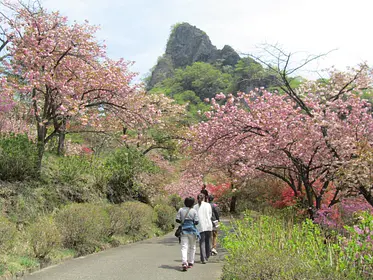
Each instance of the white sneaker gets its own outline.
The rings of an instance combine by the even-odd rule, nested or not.
[[[213,247],[211,251],[213,255],[217,255],[218,253],[216,249],[214,248]]]

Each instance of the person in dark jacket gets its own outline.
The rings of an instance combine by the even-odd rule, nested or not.
[[[217,248],[216,250],[217,244],[217,238],[218,232],[217,232],[220,220],[218,207],[217,206],[213,201],[214,200],[214,196],[213,195],[209,195],[209,202],[211,206],[212,210],[212,222],[213,226],[212,235],[212,246],[211,253],[212,255],[216,255],[217,253]]]
[[[206,188],[206,184],[204,183],[201,190],[201,193],[204,194],[205,198],[204,199],[205,202],[208,202],[208,195],[209,197],[208,190]]]

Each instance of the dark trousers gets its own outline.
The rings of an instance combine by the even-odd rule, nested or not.
[[[200,255],[201,261],[207,261],[211,254],[211,248],[210,241],[212,232],[210,231],[203,231],[205,232],[200,232],[200,234],[201,238],[199,242],[200,248]]]

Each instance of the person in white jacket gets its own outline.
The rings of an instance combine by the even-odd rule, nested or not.
[[[211,250],[210,241],[213,227],[211,219],[212,217],[212,208],[210,204],[204,201],[205,199],[205,195],[201,193],[197,196],[198,203],[194,207],[198,214],[199,220],[199,224],[198,222],[197,228],[200,234],[200,239],[199,243],[200,247],[200,251],[201,263],[204,264],[209,261],[208,259],[211,254]]]

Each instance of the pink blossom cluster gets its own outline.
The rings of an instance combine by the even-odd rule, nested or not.
[[[341,229],[347,224],[351,224],[355,223],[356,216],[361,212],[368,212],[373,214],[373,210],[371,206],[363,197],[359,196],[360,197],[349,197],[342,200],[341,202],[330,207],[329,208],[327,204],[323,204],[321,209],[319,209],[316,217],[314,221],[329,228],[336,228]]]
[[[191,174],[187,172],[183,172],[178,180],[177,180],[172,183],[165,186],[165,190],[171,194],[178,194],[180,197],[185,198],[191,196],[195,198],[200,192],[203,184],[202,177],[195,176],[194,174]]]
[[[258,172],[262,172],[273,175],[283,180],[292,187],[294,192],[306,192],[310,207],[314,205],[314,201],[322,197],[328,189],[329,183],[333,176],[332,164],[336,161],[347,161],[354,155],[357,145],[360,141],[373,142],[373,123],[370,104],[358,96],[363,93],[363,89],[370,85],[370,70],[364,67],[350,73],[332,72],[328,83],[316,82],[308,82],[297,90],[298,101],[286,94],[273,94],[261,88],[247,94],[239,92],[236,97],[231,94],[226,96],[226,102],[222,104],[217,103],[215,99],[211,99],[211,111],[206,114],[208,121],[200,123],[193,128],[189,135],[192,140],[190,145],[191,153],[202,172],[214,169],[231,169],[237,177],[245,178]],[[318,181],[325,183],[321,189],[314,183]],[[220,93],[219,99],[223,97]]]

